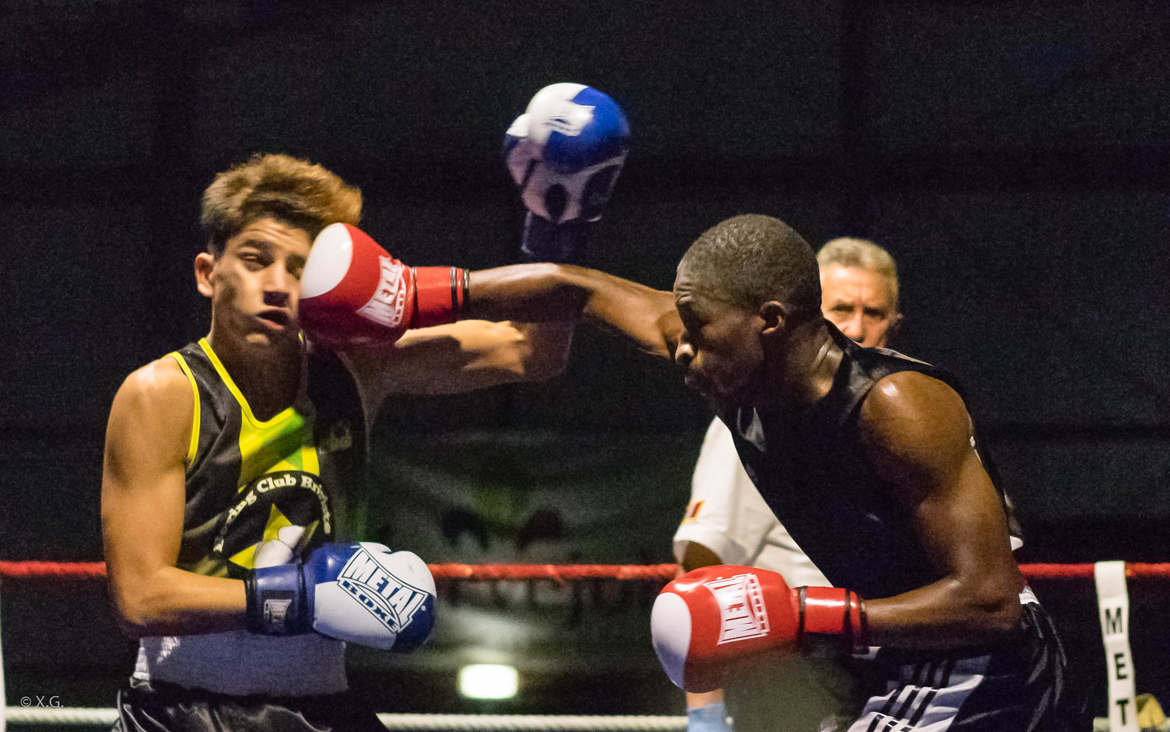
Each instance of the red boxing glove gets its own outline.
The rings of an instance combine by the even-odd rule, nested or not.
[[[704,692],[723,687],[726,672],[741,660],[774,650],[799,648],[806,633],[831,633],[844,637],[850,651],[861,647],[865,641],[864,604],[856,594],[839,588],[789,588],[780,574],[744,566],[714,566],[697,569],[668,584],[657,597],[651,613],[651,630],[656,653],[671,682],[688,692]]]
[[[367,234],[348,224],[335,223],[325,227],[315,239],[302,275],[299,314],[301,326],[313,340],[335,347],[394,341],[410,328],[426,327],[455,321],[464,307],[467,293],[467,272],[457,267],[408,267],[390,255]]]

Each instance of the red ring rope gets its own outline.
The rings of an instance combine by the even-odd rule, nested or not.
[[[444,563],[428,565],[435,579],[489,580],[512,580],[549,579],[561,582],[589,579],[646,580],[669,580],[674,578],[676,570],[675,564],[634,565],[570,564],[470,564]],[[0,561],[0,578],[41,579],[51,577],[65,579],[92,579],[105,577],[105,562]],[[1094,574],[1093,563],[1071,564],[1037,563],[1019,565],[1022,572],[1028,580],[1042,580],[1092,578]],[[1126,575],[1128,579],[1170,578],[1170,563],[1126,563]]]

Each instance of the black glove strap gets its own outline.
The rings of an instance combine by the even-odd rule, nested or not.
[[[308,632],[312,626],[307,583],[302,568],[302,564],[298,559],[297,563],[258,571],[295,572],[295,590],[290,588],[291,583],[286,578],[283,584],[284,589],[278,589],[281,583],[270,576],[259,580],[257,571],[248,572],[244,579],[246,598],[245,621],[248,632],[270,635],[288,635]]]
[[[312,629],[312,618],[309,608],[309,592],[313,590],[308,588],[303,567],[303,562],[298,558],[296,562],[298,583],[298,590],[295,600],[295,611],[290,612],[291,616],[286,619],[287,633],[305,633]]]
[[[253,572],[247,572],[244,578],[244,582],[246,598],[246,612],[245,617],[247,630],[252,633],[263,633],[263,622],[259,599],[257,595],[255,576]]]
[[[555,224],[529,211],[526,217],[522,246],[522,262],[551,262],[567,264],[577,264],[581,261],[589,236],[592,223],[585,221]]]

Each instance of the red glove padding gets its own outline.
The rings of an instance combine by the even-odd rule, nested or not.
[[[335,348],[374,342],[394,342],[408,329],[448,323],[457,319],[465,303],[467,291],[467,272],[455,267],[408,267],[390,255],[366,233],[348,224],[336,223],[325,227],[315,239],[302,275],[299,317],[302,328],[315,341]]]
[[[757,568],[725,565],[699,568],[668,584],[655,601],[650,618],[655,652],[672,683],[689,692],[704,692],[722,687],[727,671],[741,661],[776,649],[799,649],[806,633],[841,635],[850,651],[863,647],[866,635],[864,603],[855,593],[839,588],[789,588],[780,574]]]

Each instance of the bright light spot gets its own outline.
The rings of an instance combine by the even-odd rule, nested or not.
[[[514,667],[500,664],[472,664],[461,668],[458,673],[458,692],[465,697],[475,699],[510,699],[516,696],[518,688],[518,673]]]

